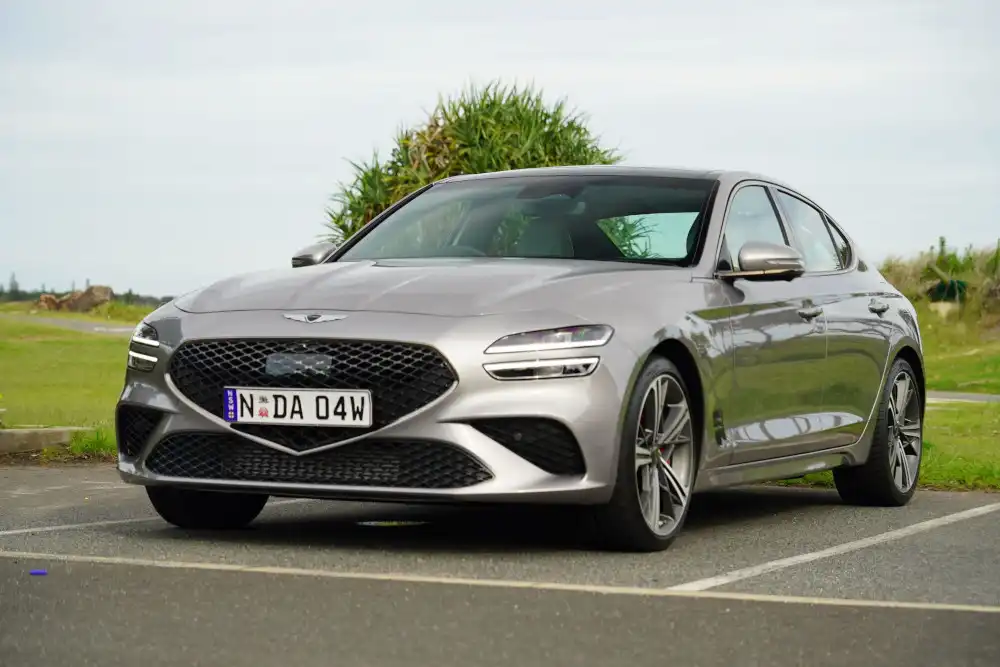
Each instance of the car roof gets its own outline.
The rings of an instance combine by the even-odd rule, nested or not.
[[[579,165],[569,166],[530,168],[453,176],[443,179],[439,183],[525,176],[600,176],[604,175],[625,176],[659,176],[667,178],[686,178],[716,180],[734,183],[745,180],[757,180],[784,186],[788,186],[768,176],[748,171],[657,167],[649,166],[605,165]]]

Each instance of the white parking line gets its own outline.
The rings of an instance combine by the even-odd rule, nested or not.
[[[158,516],[141,518],[110,520],[50,526],[43,526],[4,530],[0,530],[0,538],[10,536],[26,534],[47,533],[68,530],[83,529],[108,526],[131,524],[154,521],[162,521]],[[270,507],[309,502],[313,502],[312,499],[286,499],[270,502],[266,507]]]
[[[158,517],[143,518],[116,520],[111,520],[71,524],[66,524],[51,526],[43,526],[5,530],[0,531],[0,538],[10,536],[25,534],[45,533],[77,529],[139,523],[152,521],[158,519]]]
[[[353,581],[372,581],[419,584],[458,585],[477,587],[533,590],[647,597],[666,597],[830,606],[865,607],[935,611],[951,611],[1000,614],[999,606],[834,598],[805,597],[728,592],[694,591],[681,591],[668,589],[510,580],[482,579],[389,573],[348,572],[273,566],[257,566],[191,561],[174,561],[48,553],[0,551],[0,559],[77,563],[128,566],[201,571],[294,576]]]
[[[1000,503],[987,505],[921,522],[866,538],[841,544],[822,550],[776,560],[714,576],[673,586],[668,590],[677,591],[703,591],[764,574],[819,560],[824,559],[911,536],[937,528],[988,514],[1000,510]]]

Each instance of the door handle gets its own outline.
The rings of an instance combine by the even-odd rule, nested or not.
[[[889,308],[888,304],[880,300],[872,299],[869,304],[868,307],[871,312],[877,314],[881,314],[886,312]]]
[[[817,317],[822,314],[823,310],[821,307],[810,307],[808,308],[804,308],[797,311],[800,316],[801,317],[806,320],[811,320]]]

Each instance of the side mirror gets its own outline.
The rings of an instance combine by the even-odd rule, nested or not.
[[[328,242],[321,242],[306,247],[298,251],[292,258],[292,267],[295,268],[320,264],[330,257],[339,246],[339,244]]]
[[[743,245],[739,252],[739,270],[719,272],[718,277],[726,280],[743,279],[756,281],[791,280],[802,275],[805,271],[803,259],[800,253],[790,246],[779,244],[752,241]]]

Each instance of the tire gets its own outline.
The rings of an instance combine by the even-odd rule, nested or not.
[[[908,504],[917,489],[922,455],[923,388],[909,363],[903,359],[897,359],[892,365],[880,398],[875,429],[869,455],[864,465],[834,469],[833,473],[836,487],[843,501],[850,504],[868,506],[898,507]],[[903,382],[908,382],[910,397],[903,409],[903,421],[897,419],[897,399]],[[901,447],[906,456],[905,473],[902,460],[896,453]]]
[[[627,407],[622,431],[614,492],[609,502],[595,509],[597,539],[605,546],[619,551],[640,552],[654,552],[666,550],[679,534],[687,517],[698,466],[699,438],[691,418],[691,396],[681,374],[675,365],[663,357],[655,356],[649,360],[638,378]],[[666,400],[675,407],[665,411],[660,430],[677,433],[676,446],[665,465],[651,473],[645,465],[640,469],[642,457],[638,445],[640,419],[648,442],[648,427],[653,423],[649,416],[650,395],[655,382]],[[684,488],[682,506],[671,501],[670,516],[656,531],[647,517],[654,515],[653,506],[641,499],[643,486],[647,489],[654,473],[658,482],[667,483],[666,468],[672,472],[675,485],[669,485],[670,493],[666,494],[658,484],[661,508],[667,499],[680,500],[677,484]],[[642,496],[648,501],[652,496]]]
[[[219,530],[243,528],[252,522],[260,514],[268,500],[268,495],[191,490],[162,486],[146,486],[147,495],[156,512],[167,522],[184,529],[208,529]]]

